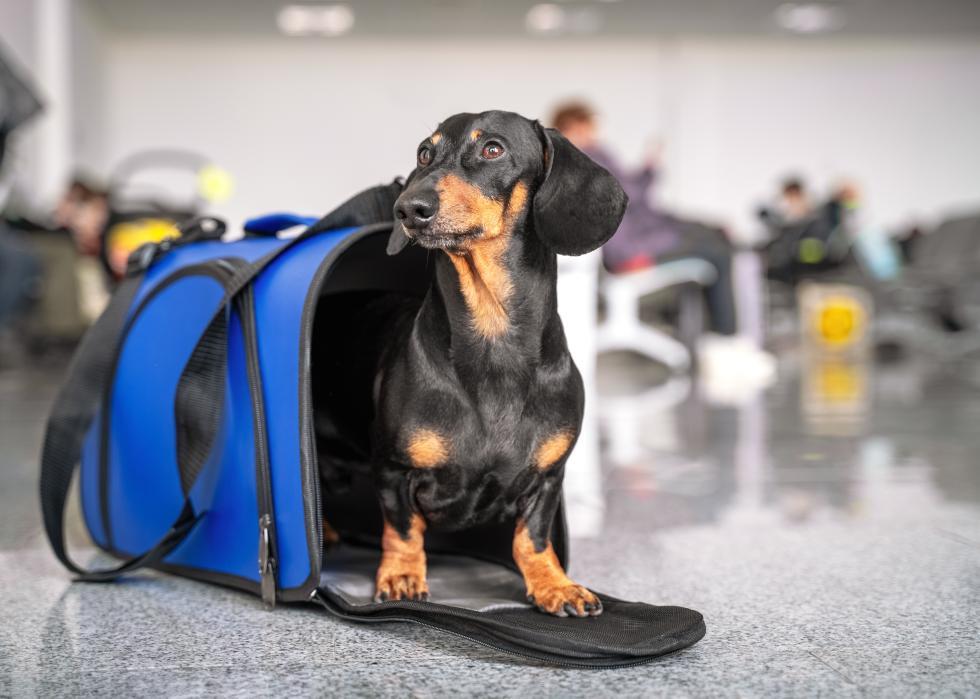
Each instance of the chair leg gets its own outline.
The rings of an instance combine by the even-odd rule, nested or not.
[[[701,286],[696,284],[684,284],[679,289],[678,340],[687,348],[692,357],[695,353],[698,339],[702,336],[705,330],[705,316],[703,295]]]
[[[683,344],[664,332],[642,324],[637,321],[626,327],[603,324],[598,333],[598,348],[600,352],[615,350],[630,350],[663,364],[676,371],[685,371],[691,366],[691,354]]]

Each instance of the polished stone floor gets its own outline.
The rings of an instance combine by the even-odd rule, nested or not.
[[[726,406],[714,403],[686,379],[664,380],[637,363],[611,359],[601,370],[603,461],[596,497],[572,497],[573,571],[581,581],[618,597],[694,607],[705,614],[708,635],[692,648],[642,667],[602,671],[567,670],[532,665],[427,629],[408,625],[362,626],[336,620],[312,608],[281,608],[269,614],[250,596],[159,574],[144,574],[115,585],[73,585],[45,548],[36,502],[36,460],[43,422],[59,371],[0,371],[0,696],[198,696],[202,695],[495,696],[979,696],[980,689],[980,372],[971,364],[937,367],[922,358],[890,366],[804,361],[791,354],[782,357],[779,380],[765,392],[740,391]],[[75,512],[71,538],[84,547]]]

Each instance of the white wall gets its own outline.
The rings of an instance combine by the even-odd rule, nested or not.
[[[876,221],[888,226],[951,209],[980,206],[980,44],[874,40],[806,41],[801,42],[693,40],[654,42],[604,40],[582,43],[512,41],[499,44],[456,41],[430,47],[413,42],[351,40],[338,42],[121,37],[106,47],[106,113],[102,167],[142,147],[180,145],[204,152],[237,176],[238,193],[222,212],[236,219],[269,209],[295,209],[318,214],[360,188],[409,170],[416,145],[445,115],[500,106],[543,118],[556,99],[581,94],[602,108],[607,139],[626,159],[636,161],[651,135],[661,135],[667,143],[663,199],[685,211],[713,217],[743,231],[752,225],[751,210],[785,172],[801,172],[819,186],[844,175],[861,183]]]
[[[827,188],[839,177],[854,179],[863,190],[870,220],[889,226],[958,209],[980,209],[980,42],[851,41],[813,42],[681,42],[670,53],[665,69],[672,79],[667,120],[669,136],[667,199],[679,206],[722,218],[743,230],[752,223],[751,202],[773,188],[774,179],[792,171],[803,174],[812,183]]]
[[[586,55],[576,46],[478,45],[459,43],[419,49],[407,44],[351,42],[331,44],[279,41],[222,42],[208,45],[159,40],[115,42],[109,52],[108,84],[110,105],[107,127],[110,162],[142,146],[180,144],[203,152],[237,176],[238,194],[225,210],[236,217],[269,209],[293,208],[319,213],[363,187],[406,173],[414,164],[415,146],[446,116],[461,111],[477,111],[500,106],[543,118],[556,95],[583,94],[608,106],[610,132],[623,147],[643,139],[658,111],[656,91],[635,88],[636,75],[656,75],[659,54],[650,46],[609,43],[600,53]],[[633,67],[619,78],[623,63]]]
[[[73,151],[73,165],[76,172],[101,171],[105,157],[107,133],[103,123],[108,106],[106,99],[105,78],[107,63],[106,51],[107,31],[88,4],[76,0],[72,5],[71,91],[73,121],[70,139]]]

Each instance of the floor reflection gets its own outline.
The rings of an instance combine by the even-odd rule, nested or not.
[[[651,384],[624,382],[622,376],[638,376],[637,358],[619,357],[601,366],[599,407],[605,504],[604,531],[631,531],[688,526],[694,524],[774,523],[789,526],[830,519],[853,521],[925,516],[951,502],[980,502],[980,471],[974,467],[980,456],[980,439],[974,430],[980,402],[976,389],[945,374],[931,374],[915,363],[876,369],[868,358],[803,357],[782,367],[781,379],[772,389],[745,396],[738,406],[713,405],[703,397],[710,394],[685,377],[665,378]]]

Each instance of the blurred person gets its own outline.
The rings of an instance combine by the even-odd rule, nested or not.
[[[111,214],[107,192],[81,177],[75,177],[64,194],[56,205],[53,216],[54,225],[69,232],[79,256],[75,268],[78,286],[79,306],[86,319],[93,321],[100,315],[108,302],[108,279],[106,272],[105,232]]]
[[[52,220],[56,226],[68,230],[80,255],[88,257],[98,257],[102,255],[103,234],[109,215],[108,199],[106,193],[80,178],[76,177],[56,204]]]
[[[8,335],[12,323],[20,312],[26,308],[40,273],[39,263],[29,246],[0,220],[0,368],[6,361],[6,355],[13,353],[11,340]]]
[[[764,247],[766,262],[766,273],[769,278],[794,285],[805,278],[842,267],[852,261],[853,234],[855,230],[855,215],[859,207],[860,199],[857,187],[850,182],[842,182],[825,201],[814,203],[800,178],[791,176],[781,183],[779,195],[773,205],[759,208],[759,218],[769,230],[769,240]]]
[[[776,205],[777,212],[783,221],[790,223],[802,220],[810,216],[813,212],[813,207],[805,187],[803,180],[797,177],[789,177],[782,182],[779,198]]]
[[[659,175],[660,146],[654,149],[639,170],[628,171],[599,142],[595,113],[587,104],[572,101],[557,108],[552,118],[552,125],[574,144],[618,179],[629,196],[629,204],[619,230],[602,248],[604,266],[613,273],[629,272],[649,267],[658,263],[692,258],[706,261],[716,269],[716,281],[704,288],[711,333],[701,341],[699,348],[703,368],[709,369],[721,363],[730,368],[734,364],[744,371],[745,377],[752,373],[768,378],[774,371],[773,357],[758,349],[750,339],[737,336],[738,327],[732,272],[733,249],[724,232],[701,224],[678,219],[658,209],[652,202],[651,190]]]

